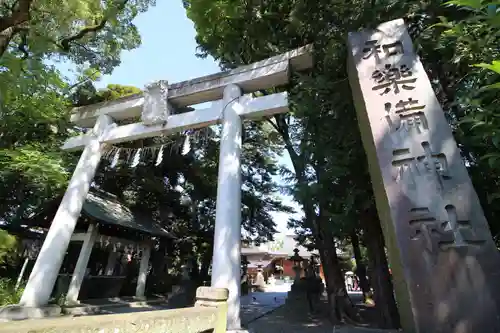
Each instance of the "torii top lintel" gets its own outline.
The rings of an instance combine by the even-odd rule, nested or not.
[[[301,70],[311,68],[313,64],[312,55],[312,44],[248,65],[231,70],[168,85],[168,102],[175,107],[182,107],[217,100],[222,98],[224,87],[230,84],[237,84],[245,93],[249,93],[261,90],[284,85],[289,82],[290,69]],[[70,121],[82,127],[93,127],[99,115],[107,114],[116,120],[128,119],[140,116],[144,102],[144,94],[140,93],[109,102],[105,102],[73,109]]]

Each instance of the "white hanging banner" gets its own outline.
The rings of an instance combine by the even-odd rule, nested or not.
[[[135,154],[132,161],[131,166],[132,167],[134,168],[135,167],[139,164],[141,155],[142,148],[139,148]]]
[[[184,155],[188,154],[191,149],[190,135],[188,134],[186,134],[184,142],[182,149],[181,154]]]
[[[156,160],[155,165],[155,166],[159,166],[161,163],[163,159],[163,151],[164,145],[162,145],[159,149]]]
[[[118,148],[115,153],[114,155],[110,166],[111,168],[115,168],[117,165],[119,161],[120,154],[121,148]]]
[[[152,158],[155,158],[154,163],[155,166],[159,166],[163,161],[166,147],[170,147],[170,154],[172,154],[172,149],[178,151],[180,142],[182,144],[180,153],[183,155],[187,155],[192,149],[192,142],[193,138],[197,143],[204,138],[199,138],[200,134],[206,135],[206,131],[185,131],[183,141],[179,141],[179,137],[175,140],[165,142],[159,146],[156,145],[151,147],[135,148],[117,147],[111,146],[104,155],[103,158],[109,160],[111,168],[116,168],[121,160],[126,164],[133,168],[139,165],[144,150],[146,150],[145,159],[150,153]]]

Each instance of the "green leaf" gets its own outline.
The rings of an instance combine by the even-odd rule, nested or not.
[[[478,121],[478,122],[474,124],[471,128],[471,130],[478,127],[482,126],[487,125],[487,123],[483,121]]]
[[[496,60],[494,60],[491,64],[483,63],[473,65],[474,67],[478,67],[487,69],[495,72],[499,74],[500,74],[500,61]]]
[[[452,5],[468,7],[476,9],[481,9],[482,7],[481,0],[452,0],[444,3],[443,5]]]
[[[17,241],[15,237],[11,235],[6,231],[2,230],[0,230],[0,263],[4,263],[7,258],[12,255],[13,255],[16,249],[16,245]]]
[[[500,89],[500,82],[499,82],[489,85],[483,87],[479,89],[479,92],[495,89]]]
[[[492,159],[496,159],[500,158],[500,153],[494,152],[496,153],[489,153],[484,155],[480,157],[480,160]]]
[[[500,144],[500,136],[498,135],[494,135],[492,139],[492,141],[493,145],[497,148],[499,148]]]
[[[487,195],[488,203],[490,203],[490,204],[494,201],[498,199],[500,199],[500,193],[492,193]]]
[[[459,123],[472,123],[477,121],[474,117],[468,116],[461,119]]]
[[[427,29],[427,30],[432,29],[436,27],[444,27],[450,29],[454,27],[453,23],[443,22],[439,22],[441,23],[437,23],[430,25]]]

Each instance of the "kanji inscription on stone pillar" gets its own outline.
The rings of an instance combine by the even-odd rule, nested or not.
[[[500,257],[492,238],[487,222],[448,123],[418,56],[414,52],[412,42],[403,20],[399,19],[381,24],[376,30],[349,33],[349,76],[363,140],[368,159],[378,209],[386,240],[402,323],[405,332],[433,333],[451,333],[500,332]]]

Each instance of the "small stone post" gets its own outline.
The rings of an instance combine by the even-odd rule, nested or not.
[[[295,286],[299,284],[300,282],[300,276],[301,270],[302,270],[300,265],[303,260],[303,259],[299,254],[299,249],[296,248],[292,251],[294,251],[294,255],[292,257],[288,258],[294,262],[294,264],[293,269],[295,273],[294,284]]]
[[[227,323],[227,316],[228,306],[227,302],[229,293],[228,289],[221,288],[203,287],[199,287],[196,292],[196,298],[195,307],[215,307],[219,309],[217,316],[217,321],[213,333],[226,333]]]
[[[181,266],[181,280],[184,281],[190,281],[191,277],[191,272],[192,268],[190,260],[186,259],[182,265]]]
[[[242,255],[241,264],[241,270],[242,276],[247,275],[248,271],[248,266],[250,263],[246,255]]]
[[[289,258],[294,264],[293,269],[295,273],[295,277],[294,282],[291,287],[291,289],[288,293],[285,303],[286,305],[295,309],[302,308],[306,311],[308,302],[305,286],[303,282],[300,277],[302,269],[302,263],[305,259],[299,255],[299,249],[295,248],[294,250],[294,255]]]
[[[318,256],[313,254],[310,259],[310,264],[311,264],[314,276],[319,278],[320,276],[320,265],[318,261]]]
[[[294,265],[293,268],[295,274],[294,279],[294,284],[299,283],[300,279],[301,267],[299,266]]]
[[[248,260],[247,256],[243,255],[242,254],[241,273],[241,294],[246,296],[249,292],[249,288],[248,271],[248,266],[250,262]]]

